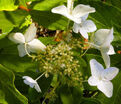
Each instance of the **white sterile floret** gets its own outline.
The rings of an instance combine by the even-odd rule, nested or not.
[[[82,22],[78,24],[76,23],[74,23],[73,27],[73,31],[76,33],[80,32],[81,35],[86,39],[88,39],[88,34],[86,33],[91,32],[93,32],[97,29],[96,26],[92,20],[86,20],[88,16],[88,14],[82,17]]]
[[[107,68],[110,67],[110,59],[109,55],[111,55],[115,54],[115,52],[113,46],[111,45],[111,41],[112,42],[114,37],[113,36],[113,28],[111,29],[101,29],[96,32],[93,38],[93,40],[94,46],[92,43],[93,47],[94,47],[100,50],[105,63]]]
[[[77,5],[74,9],[69,9],[74,7],[73,6],[73,2],[72,4],[71,1],[67,6],[67,7],[64,5],[59,6],[52,9],[51,11],[54,13],[60,14],[64,16],[78,24],[81,23],[82,19],[81,17],[82,17],[90,13],[91,13],[95,12],[95,8],[88,6],[90,5],[85,5],[81,4]],[[70,4],[71,2],[71,5],[69,5]],[[72,6],[73,7],[69,7],[71,6]]]
[[[28,51],[28,53],[32,52],[37,53],[41,51],[45,51],[46,46],[40,41],[37,39],[35,39],[37,28],[36,28],[34,23],[33,22],[25,33],[24,35],[21,33],[12,33],[9,35],[9,39],[14,42],[17,43],[19,43],[18,48],[20,58],[21,57],[25,56],[27,54]],[[25,46],[26,44],[26,48]],[[27,49],[27,52],[26,51]]]
[[[111,80],[118,74],[119,70],[118,68],[114,67],[110,67],[106,69],[102,68],[104,67],[94,59],[90,60],[91,73],[92,75],[88,80],[89,85],[93,86],[97,86],[98,89],[102,92],[108,97],[112,97],[113,91],[113,85],[111,81],[109,80]]]
[[[101,91],[108,97],[112,97],[113,91],[113,85],[111,81],[109,80],[111,80],[118,74],[119,70],[118,68],[114,67],[110,67],[106,69],[102,68],[104,67],[94,59],[93,58],[90,62],[91,72],[92,75],[88,80],[89,85],[93,86],[97,86],[97,88]]]
[[[32,88],[35,88],[37,92],[41,92],[41,90],[36,80],[33,80],[31,77],[27,76],[23,76],[24,82],[24,83],[28,85]]]

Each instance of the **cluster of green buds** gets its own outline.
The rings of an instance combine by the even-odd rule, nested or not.
[[[80,68],[79,62],[78,60],[74,58],[74,54],[73,51],[70,50],[74,49],[70,45],[63,42],[62,42],[57,45],[48,45],[46,49],[46,52],[37,56],[39,57],[37,58],[40,64],[40,71],[42,71],[46,72],[45,76],[48,77],[49,75],[50,74],[55,75],[55,74],[59,76],[57,77],[62,77],[60,78],[66,81],[64,82],[67,82],[67,80],[70,85],[75,81],[80,81],[81,84],[81,79],[82,75],[80,70],[79,72],[79,66]]]

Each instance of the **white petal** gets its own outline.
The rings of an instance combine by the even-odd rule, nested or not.
[[[87,19],[89,14],[87,14],[82,17],[80,18],[82,18],[82,22],[86,21],[86,19]]]
[[[22,78],[30,82],[31,83],[35,83],[36,81],[31,78],[32,77],[27,76],[23,76]]]
[[[108,98],[112,97],[113,91],[113,86],[112,82],[108,81],[100,81],[100,83],[98,83],[97,88],[101,91],[108,97],[110,97]]]
[[[19,52],[19,56],[22,57],[26,55],[26,53],[25,49],[24,44],[21,44],[17,46]]]
[[[99,80],[95,78],[92,76],[88,79],[88,81],[89,85],[93,86],[97,86],[97,85],[99,81]]]
[[[88,39],[88,35],[86,30],[82,27],[80,27],[80,34],[86,39]]]
[[[106,68],[109,68],[110,66],[110,59],[109,55],[105,52],[104,53],[101,49],[101,53],[106,66]]]
[[[36,82],[35,86],[34,86],[37,92],[42,92],[38,84]]]
[[[114,38],[113,33],[113,27],[109,32],[107,36],[106,35],[103,45],[102,43],[102,47],[104,47],[109,46],[110,48],[110,43],[112,42]]]
[[[100,78],[101,77],[101,73],[102,73],[104,69],[103,66],[94,59],[91,59],[90,61],[91,73],[94,78]]]
[[[73,29],[74,32],[77,33],[79,32],[80,28],[80,24],[78,24],[74,22]]]
[[[26,76],[21,77],[24,79],[24,83],[28,85],[32,88],[35,86],[36,82],[36,81],[31,78],[32,77]]]
[[[37,39],[36,39],[32,40],[32,41],[28,43],[30,51],[33,52],[34,52],[37,53],[35,52],[45,51],[46,47],[42,42]]]
[[[108,55],[112,55],[116,53],[115,52],[114,49],[112,45],[110,45],[109,50],[107,53]]]
[[[75,17],[71,15],[66,16],[71,20],[78,24],[82,22],[82,19],[80,18]]]
[[[105,38],[108,38],[108,36],[110,33],[110,29],[101,29],[97,31],[96,32],[94,36],[94,42],[95,44],[100,46],[104,44],[103,43],[106,41],[104,40],[108,40]]]
[[[104,80],[111,80],[118,74],[119,70],[119,69],[115,67],[112,67],[105,69],[102,74],[103,81]]]
[[[34,39],[35,38],[37,29],[34,23],[32,23],[27,30],[24,35],[25,37],[25,41],[28,42]]]
[[[55,13],[60,14],[67,17],[68,12],[67,11],[67,7],[63,5],[56,7],[51,10],[52,13]]]
[[[80,4],[76,6],[73,11],[72,14],[74,17],[79,18],[88,14],[91,13],[95,12],[95,8],[91,7],[88,5],[86,5]]]
[[[74,23],[73,30],[75,33],[78,33],[78,30],[84,38],[88,39],[88,35],[87,32],[94,32],[96,29],[96,25],[92,22],[94,21],[88,20],[86,21],[85,21],[80,24]]]
[[[69,13],[67,7],[63,5],[56,7],[51,10],[53,13],[61,14],[62,15],[73,21],[77,23],[81,23],[81,18],[79,17],[80,18],[75,17],[71,14]]]
[[[11,33],[8,38],[12,41],[16,43],[24,43],[25,42],[25,38],[23,34],[21,33]]]
[[[29,81],[25,80],[24,81],[25,84],[30,86],[32,89],[35,85],[35,83],[30,83]]]
[[[93,21],[89,20],[87,20],[82,23],[82,28],[86,30],[85,31],[89,32],[93,32],[97,29],[96,26]]]

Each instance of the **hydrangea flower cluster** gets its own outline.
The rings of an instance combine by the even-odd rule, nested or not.
[[[97,86],[98,89],[102,92],[108,97],[112,97],[113,91],[113,85],[111,81],[118,73],[119,71],[119,69],[115,67],[111,67],[110,64],[110,59],[109,55],[111,55],[115,54],[115,52],[113,46],[111,45],[111,41],[112,43],[114,37],[113,34],[113,28],[109,29],[100,29],[96,31],[97,29],[96,26],[92,20],[87,20],[89,13],[93,13],[96,11],[95,8],[91,7],[88,5],[79,4],[74,8],[73,9],[74,0],[67,0],[67,7],[64,5],[59,6],[52,9],[52,13],[56,13],[62,15],[66,17],[70,20],[74,22],[73,28],[73,32],[78,33],[79,33],[86,39],[88,39],[89,36],[88,35],[89,32],[95,32],[94,36],[92,36],[92,41],[87,43],[92,46],[91,47],[98,49],[101,53],[106,67],[106,69],[98,62],[94,59],[91,59],[90,61],[91,73],[92,75],[88,80],[89,85],[93,86]],[[21,33],[13,33],[9,35],[9,39],[13,41],[14,42],[19,44],[18,46],[19,56],[22,57],[26,55],[27,53],[30,57],[30,52],[37,53],[42,51],[46,51],[46,46],[41,42],[37,39],[35,39],[36,31],[37,29],[34,23],[33,22],[23,36],[23,34]],[[38,84],[37,85],[37,81],[41,76],[38,77],[37,80],[33,80],[32,78],[28,76],[24,76],[23,79],[24,79],[24,83],[28,85],[32,88],[34,88],[39,92],[41,92],[41,90]],[[64,63],[62,64],[61,62],[61,68],[66,67]],[[52,53],[55,50],[51,50]],[[56,50],[55,53],[57,52]],[[72,70],[71,68],[70,71]]]

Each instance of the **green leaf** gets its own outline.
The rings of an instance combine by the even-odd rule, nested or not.
[[[0,29],[2,32],[0,35],[0,39],[4,38],[7,34],[8,35],[9,32],[12,31],[13,28],[18,26],[23,22],[25,18],[28,14],[27,12],[19,10],[10,12],[6,11],[1,11],[0,14],[0,19],[1,17],[0,22]]]
[[[15,0],[0,0],[0,11],[6,10],[7,11],[12,11],[17,9],[18,7],[19,6],[15,5]]]
[[[11,41],[6,38],[5,38],[1,40],[0,43],[1,43],[0,46],[0,64],[1,64],[7,68],[16,72],[23,72],[29,70],[36,70],[37,64],[37,63],[32,61],[31,58],[30,58],[26,56],[22,57],[23,58],[19,57],[17,47],[17,45],[12,43]],[[6,43],[8,44],[3,44]]]
[[[28,100],[15,88],[14,83],[15,76],[14,75],[11,71],[1,65],[0,66],[0,95],[1,99],[0,97],[0,103],[5,104],[28,104]]]
[[[33,20],[39,24],[40,25],[41,25],[46,28],[53,30],[58,30],[56,29],[61,30],[66,30],[68,19],[63,16],[56,14],[52,13],[51,10],[53,8],[62,4],[66,2],[66,0],[40,0],[42,1],[37,1],[32,3],[31,6],[31,7],[33,11],[30,12],[31,15]]]
[[[61,100],[62,104],[80,104],[82,98],[82,94],[81,87],[70,87],[66,85],[65,85],[61,86],[61,88],[59,89],[59,93]],[[61,103],[60,102],[60,104],[61,104]]]
[[[116,1],[112,0],[106,0],[106,2],[113,6],[117,8],[120,8],[121,10],[121,1],[119,0],[114,0]]]
[[[32,9],[35,10],[45,11],[49,11],[54,7],[58,6],[63,3],[67,1],[65,0],[40,0],[42,1],[37,1],[32,3],[31,6]]]
[[[80,104],[101,104],[97,99],[89,98],[86,99],[86,98],[82,100]]]
[[[68,19],[60,15],[52,13],[49,11],[40,11],[34,10],[30,12],[32,19],[40,25],[41,25],[46,28],[53,30],[58,30],[56,29],[61,30],[66,30]]]
[[[54,37],[40,37],[39,40],[46,45],[51,44],[56,44],[58,42],[54,41]]]

